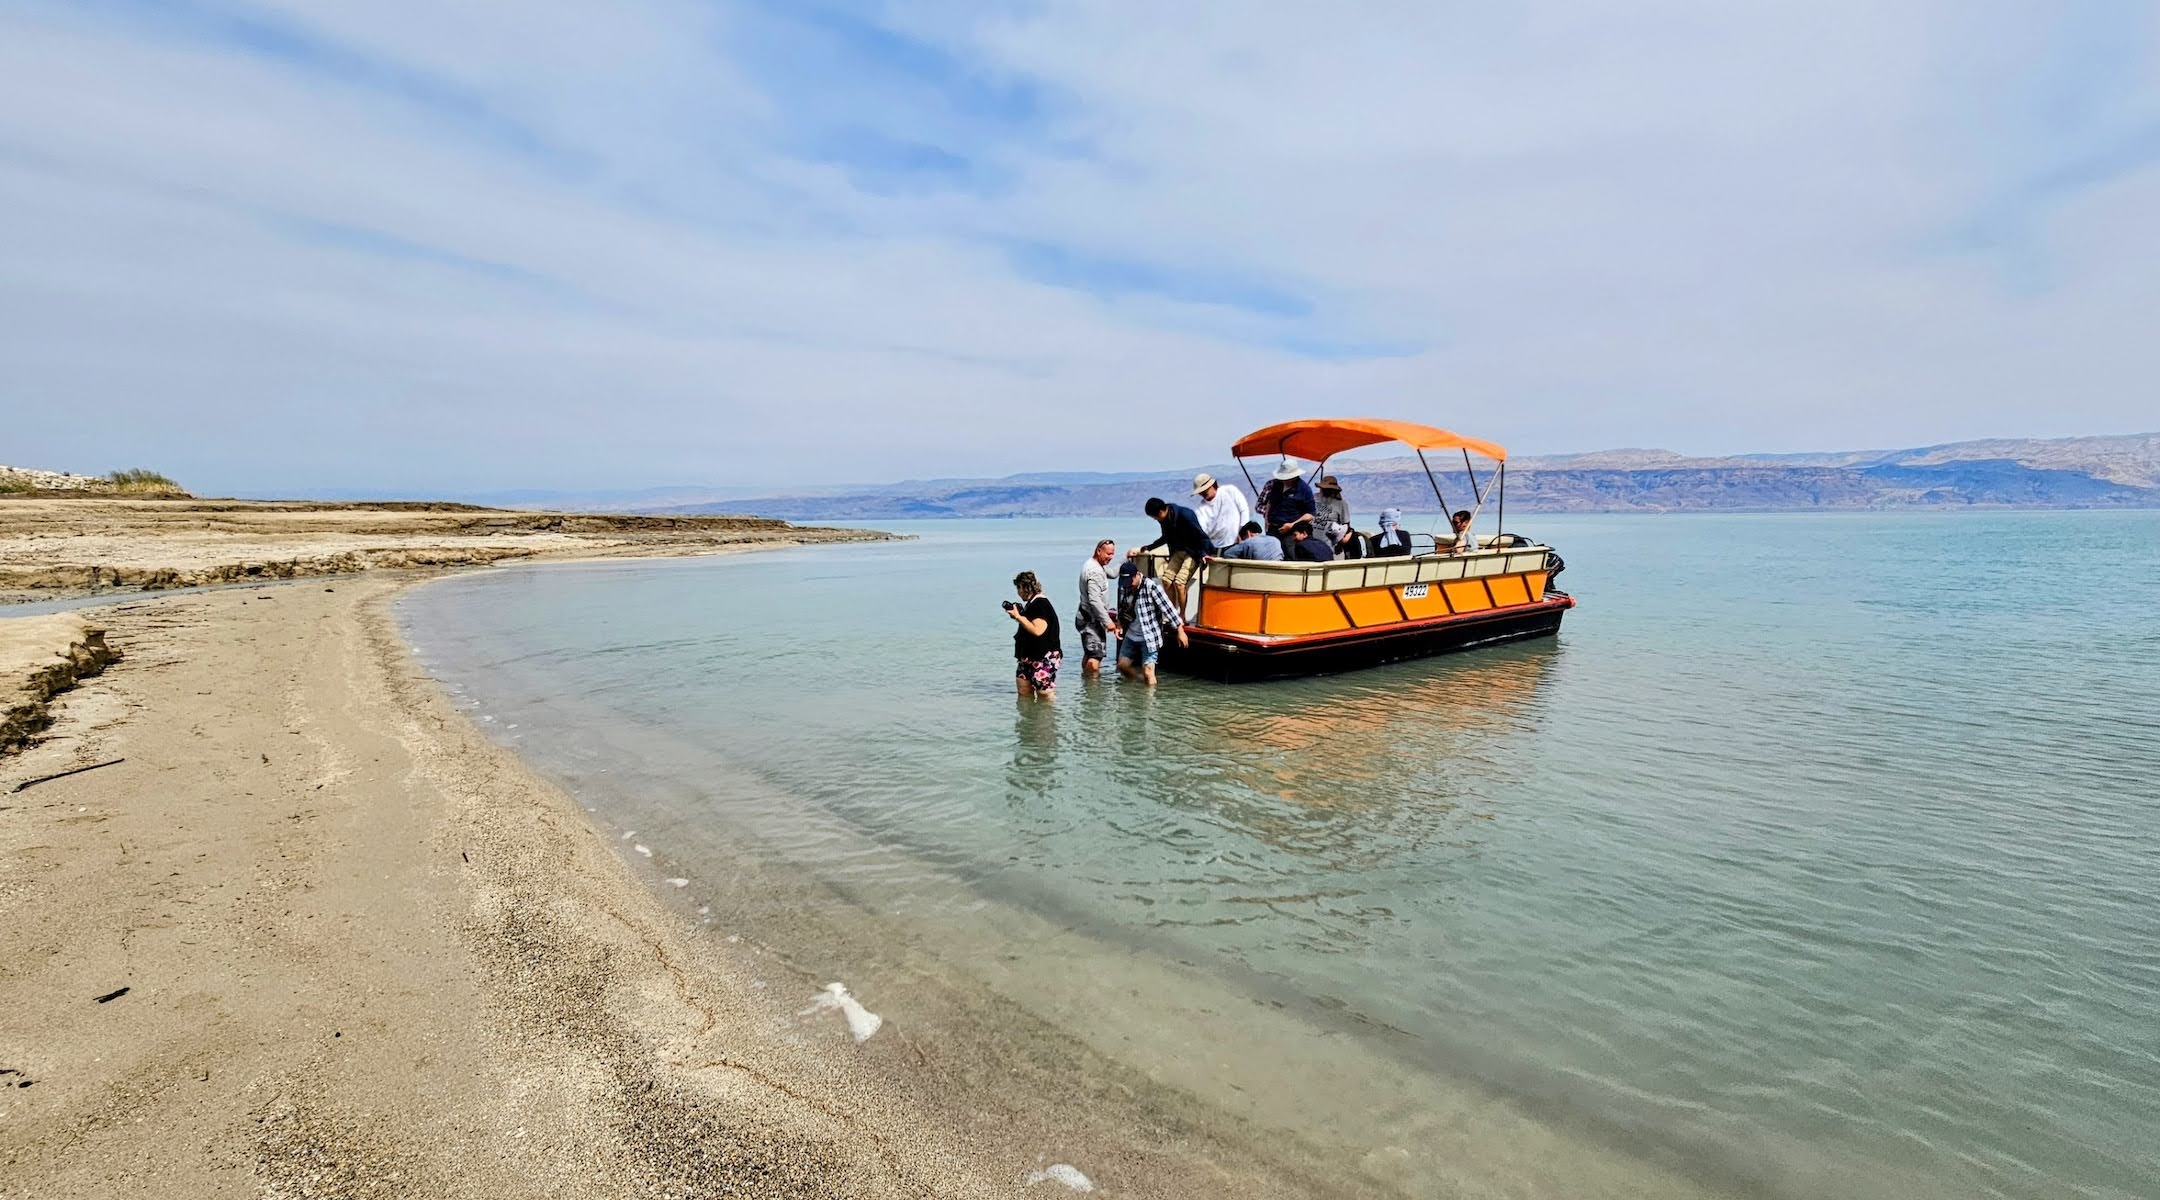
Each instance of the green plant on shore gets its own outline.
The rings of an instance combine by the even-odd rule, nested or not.
[[[107,481],[121,491],[151,491],[164,492],[181,490],[176,482],[161,473],[142,468],[113,471],[106,476]]]
[[[13,494],[25,494],[37,490],[29,482],[0,480],[0,495]]]

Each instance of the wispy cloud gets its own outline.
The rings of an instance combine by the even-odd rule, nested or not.
[[[204,487],[580,485],[973,474],[1040,464],[1147,466],[1211,459],[1243,427],[1319,410],[1427,416],[1537,450],[1652,443],[1705,451],[1933,441],[1990,432],[2077,432],[2149,424],[2150,312],[2160,305],[2160,37],[2148,6],[1900,3],[1778,9],[1685,2],[1471,9],[1098,3],[994,6],[624,0],[619,4],[301,0],[0,0],[0,457],[87,468],[151,461]]]

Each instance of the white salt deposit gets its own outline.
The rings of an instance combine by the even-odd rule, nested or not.
[[[642,856],[651,857],[653,852],[650,848],[642,844],[634,844],[633,849]]]
[[[883,1017],[868,1010],[851,994],[843,983],[835,982],[827,985],[825,989],[814,998],[812,1004],[799,1015],[807,1015],[829,1009],[837,1009],[842,1013],[855,1042],[861,1044],[881,1029]]]
[[[627,830],[620,835],[620,840],[629,840],[634,837],[636,831],[632,830]]]
[[[1025,1186],[1032,1187],[1040,1183],[1051,1182],[1060,1184],[1075,1192],[1088,1193],[1094,1191],[1094,1186],[1086,1175],[1070,1164],[1056,1163],[1042,1170],[1031,1172],[1025,1180]]]
[[[666,882],[677,888],[682,888],[687,887],[690,879],[680,877],[667,878]]]

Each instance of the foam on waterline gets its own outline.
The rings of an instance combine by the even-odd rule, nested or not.
[[[877,1032],[882,1027],[883,1017],[868,1010],[850,994],[844,983],[832,982],[814,998],[812,1005],[797,1015],[807,1015],[829,1009],[838,1009],[843,1015],[855,1042],[861,1044]]]
[[[1032,1187],[1040,1183],[1053,1182],[1060,1184],[1075,1192],[1087,1193],[1094,1191],[1094,1185],[1085,1174],[1069,1164],[1058,1163],[1041,1170],[1030,1172],[1025,1181],[1025,1186]]]

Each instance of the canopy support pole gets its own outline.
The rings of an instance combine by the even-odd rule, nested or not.
[[[1441,507],[1443,517],[1447,516],[1447,506],[1441,488],[1421,449],[1415,451],[1438,501]]]
[[[1440,522],[1448,522],[1448,510],[1442,490],[1421,448],[1413,448],[1440,505]],[[1437,549],[1437,529],[1433,535]]]
[[[1238,465],[1248,482],[1248,486],[1252,489],[1253,503],[1258,505],[1260,490],[1250,473],[1242,457],[1234,457]]]
[[[1473,523],[1478,510],[1481,510],[1484,497],[1484,493],[1478,483],[1468,451],[1466,447],[1462,452],[1466,470],[1476,504],[1473,513]]]
[[[1505,473],[1506,469],[1505,460],[1502,460],[1498,467],[1499,479],[1499,488],[1497,528],[1496,533],[1505,534]]]

